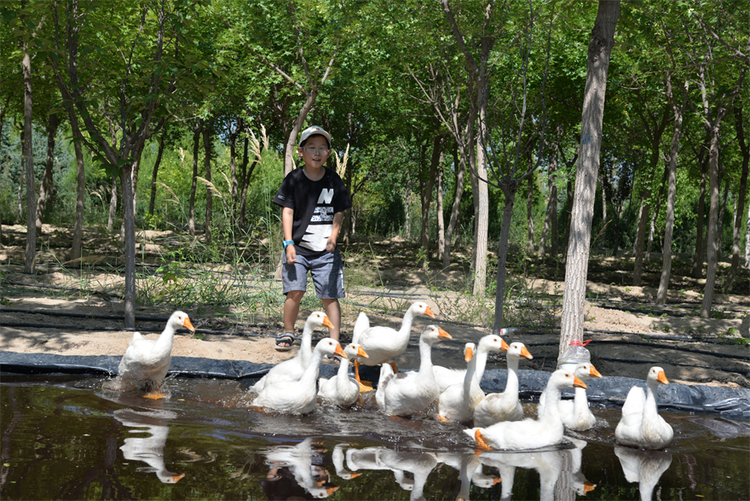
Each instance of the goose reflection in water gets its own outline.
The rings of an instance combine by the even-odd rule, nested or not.
[[[641,500],[651,500],[653,491],[663,473],[668,469],[671,464],[672,457],[670,453],[663,451],[648,451],[616,446],[614,451],[616,456],[619,458],[626,480],[631,483],[638,482]]]
[[[515,472],[516,468],[534,469],[540,474],[540,500],[554,500],[557,491],[557,498],[567,498],[570,494],[577,495],[584,495],[594,489],[596,485],[587,481],[580,471],[581,465],[582,449],[586,446],[586,442],[581,440],[573,440],[574,448],[561,450],[546,450],[523,452],[482,452],[479,457],[481,463],[498,469],[502,480],[502,487],[501,500],[512,500],[512,491]]]
[[[309,437],[295,446],[277,446],[270,448],[266,451],[266,463],[271,467],[262,485],[264,492],[272,499],[278,499],[282,491],[293,494],[284,475],[284,470],[288,469],[299,486],[316,500],[326,498],[338,490],[338,486],[327,485],[328,475],[326,471],[320,464],[315,464],[320,457],[320,450],[313,448],[312,438]],[[286,494],[282,498],[287,499]]]
[[[177,482],[185,476],[185,474],[177,474],[169,472],[165,467],[163,450],[165,445],[169,430],[166,423],[176,417],[175,413],[163,410],[143,411],[137,411],[126,408],[115,410],[113,416],[125,426],[133,428],[129,433],[148,433],[150,436],[129,437],[124,440],[124,444],[120,447],[126,460],[141,461],[147,463],[150,467],[140,467],[136,471],[154,472],[162,483],[172,484]]]

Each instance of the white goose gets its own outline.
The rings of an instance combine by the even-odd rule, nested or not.
[[[437,399],[439,395],[439,387],[432,372],[431,349],[433,344],[442,339],[452,339],[448,332],[431,324],[421,334],[419,343],[420,353],[420,367],[418,372],[401,373],[389,376],[382,384],[383,403],[380,409],[386,414],[392,416],[406,416],[411,415],[424,409]]]
[[[343,350],[348,357],[341,360],[338,373],[329,379],[323,378],[319,378],[318,383],[318,394],[322,399],[343,407],[349,407],[353,405],[358,401],[361,389],[360,384],[348,376],[349,361],[359,357],[367,358],[368,356],[361,346],[351,343]],[[367,388],[368,392],[372,388]]]
[[[413,320],[415,316],[426,316],[434,319],[435,315],[426,303],[419,301],[412,304],[408,309],[403,318],[401,327],[398,331],[392,328],[383,326],[369,326],[369,321],[366,316],[362,319],[362,314],[358,320],[353,332],[352,342],[361,346],[369,356],[365,359],[358,358],[355,362],[355,375],[357,381],[361,381],[359,374],[359,364],[374,366],[384,363],[404,353],[408,345]]]
[[[558,403],[562,389],[576,387],[586,387],[585,383],[569,372],[558,370],[551,375],[546,388],[547,396],[547,405],[545,409],[545,413],[535,420],[530,418],[520,421],[504,421],[485,428],[479,427],[463,430],[475,440],[480,448],[489,449],[498,449],[517,450],[534,449],[559,444],[563,439],[564,428],[559,414]]]
[[[313,447],[312,438],[308,437],[300,443],[295,446],[290,446],[282,445],[271,447],[266,453],[266,463],[272,466],[279,467],[288,467],[293,474],[295,479],[300,487],[304,488],[314,499],[320,499],[327,498],[340,488],[336,486],[330,487],[323,486],[321,482],[316,481],[313,476],[313,466],[312,462],[313,454]]]
[[[669,452],[663,451],[654,451],[636,450],[629,448],[616,446],[613,451],[620,461],[626,480],[631,483],[638,482],[640,495],[641,500],[645,501],[653,499],[653,491],[660,479],[663,473],[671,466],[672,456]]]
[[[315,409],[317,398],[316,382],[319,366],[324,355],[338,355],[346,359],[346,355],[337,341],[330,338],[326,338],[318,342],[313,352],[310,362],[299,380],[295,381],[282,381],[265,387],[252,402],[253,406],[284,413],[300,415],[310,413]]]
[[[377,388],[375,394],[375,399],[377,404],[380,409],[384,408],[385,404],[385,385],[385,381],[395,374],[393,366],[389,363],[384,363],[381,367]]]
[[[314,330],[318,328],[325,327],[332,328],[333,326],[328,317],[323,312],[317,311],[310,314],[305,323],[299,349],[295,357],[281,362],[275,366],[253,386],[253,391],[260,392],[267,386],[283,381],[295,381],[299,379],[309,364],[312,353],[312,335]]]
[[[577,431],[584,431],[592,428],[596,422],[596,418],[590,409],[587,399],[586,390],[581,388],[574,389],[574,400],[561,400],[559,404],[560,414],[564,425],[569,429]],[[601,375],[591,363],[581,363],[576,366],[575,375],[580,379],[585,382],[593,378],[601,378]],[[543,414],[546,403],[546,394],[543,392],[540,397],[538,412]]]
[[[508,351],[508,344],[498,335],[491,334],[481,338],[478,344],[476,352],[476,367],[475,378],[478,384],[480,384],[484,374],[489,353],[493,352]],[[442,366],[434,365],[433,371],[440,386],[441,393],[450,386],[463,383],[466,369],[450,369]],[[512,329],[501,329],[501,333],[511,330]]]
[[[468,364],[468,368],[466,372],[462,383],[450,386],[445,390],[441,392],[438,398],[438,419],[441,421],[449,421],[466,422],[471,420],[475,407],[484,399],[484,394],[475,378],[476,366],[476,358],[474,354],[475,347],[474,343],[466,343],[465,348],[465,359]]]
[[[140,333],[135,332],[131,341],[119,364],[118,375],[118,384],[121,389],[128,390],[140,389],[149,393],[145,397],[155,399],[166,398],[160,390],[171,364],[171,353],[174,334],[177,329],[184,327],[192,332],[196,331],[187,314],[181,311],[175,311],[170,317],[163,331],[156,340],[145,339]]]
[[[487,427],[502,421],[517,421],[523,419],[523,409],[520,402],[518,393],[519,389],[518,367],[521,356],[528,359],[533,358],[523,343],[515,342],[510,344],[507,353],[507,379],[504,393],[493,393],[486,396],[476,407],[474,411],[474,424],[478,427]]]
[[[618,444],[648,449],[662,449],[670,444],[674,435],[672,427],[658,414],[656,398],[656,389],[658,384],[669,384],[664,371],[661,367],[652,367],[648,373],[646,381],[646,392],[639,385],[631,388],[622,409],[622,416],[615,430],[615,437]]]

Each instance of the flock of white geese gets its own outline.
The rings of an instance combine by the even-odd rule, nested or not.
[[[278,364],[253,386],[252,390],[256,395],[251,406],[263,411],[302,415],[314,411],[319,399],[349,408],[359,402],[363,392],[372,391],[371,384],[360,380],[359,365],[382,365],[374,400],[386,416],[410,416],[428,411],[436,403],[436,420],[470,424],[464,431],[483,450],[525,450],[552,446],[562,442],[565,427],[579,431],[590,429],[597,423],[586,399],[586,380],[603,376],[589,363],[578,364],[574,373],[558,370],[552,374],[540,399],[537,418],[525,418],[519,398],[518,364],[521,358],[533,358],[523,343],[515,342],[509,345],[497,335],[486,335],[477,342],[465,344],[466,369],[455,369],[432,365],[431,347],[439,341],[452,338],[448,332],[434,325],[427,326],[419,337],[420,366],[417,371],[399,372],[392,360],[406,351],[414,317],[435,317],[428,304],[418,301],[408,307],[399,330],[383,326],[371,326],[366,315],[361,312],[354,327],[352,343],[344,348],[335,339],[323,338],[312,348],[312,334],[315,329],[332,326],[323,312],[313,312],[306,320],[299,349],[295,357]],[[171,364],[172,339],[178,328],[195,329],[186,313],[179,311],[173,313],[161,335],[154,341],[135,333],[120,363],[115,388],[125,390],[143,389],[147,398],[164,398],[161,388]],[[648,372],[645,391],[638,385],[630,389],[614,434],[618,444],[645,449],[664,449],[673,439],[673,429],[657,412],[656,391],[658,384],[669,384],[662,368],[653,366]],[[489,353],[507,352],[507,382],[504,392],[485,394],[480,386]],[[319,378],[319,366],[325,356],[340,356],[341,360],[337,374],[329,379]],[[561,400],[561,390],[575,387],[574,400]],[[349,375],[350,363],[354,361],[354,378]]]

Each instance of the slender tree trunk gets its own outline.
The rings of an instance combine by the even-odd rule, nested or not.
[[[26,192],[27,224],[27,232],[24,273],[33,274],[35,269],[36,247],[36,203],[32,135],[32,104],[31,65],[29,53],[25,51],[22,62],[24,89],[24,120],[23,153],[25,168]]]
[[[41,235],[43,221],[49,206],[52,202],[53,190],[53,184],[55,138],[60,121],[57,114],[50,113],[47,126],[47,155],[45,163],[45,170],[43,176],[36,208],[36,219],[35,223],[36,227],[37,235]]]
[[[444,173],[442,157],[444,156],[444,152],[441,152],[441,156],[440,167],[437,173],[437,209],[436,207],[437,215],[437,229],[438,251],[438,259],[442,262],[444,261],[445,251],[445,224],[443,211],[444,209],[443,188],[443,177]]]
[[[711,134],[709,154],[709,195],[710,203],[709,210],[707,244],[707,269],[703,300],[700,314],[702,318],[709,318],[713,299],[718,261],[718,229],[719,199],[719,141],[720,119],[717,119],[711,129]]]
[[[429,214],[433,190],[437,173],[442,157],[442,137],[438,135],[434,139],[432,153],[427,178],[421,184],[422,190],[421,197],[422,211],[420,239],[420,245],[429,257],[429,229],[430,223]],[[424,266],[428,264],[426,260]]]
[[[734,220],[732,256],[728,284],[728,289],[731,290],[733,283],[739,272],[740,250],[741,225],[745,209],[747,187],[748,171],[750,160],[750,152],[747,145],[744,134],[743,111],[740,103],[734,107],[735,127],[742,158],[742,166],[739,190],[737,196],[737,200]]]
[[[195,236],[195,202],[197,186],[198,168],[198,158],[200,143],[200,128],[196,127],[193,132],[193,166],[191,190],[189,199],[188,222],[188,229],[191,236]]]
[[[113,231],[117,208],[118,203],[118,199],[117,178],[113,176],[112,181],[110,197],[110,203],[107,228],[110,235]]]
[[[668,180],[666,218],[662,252],[662,271],[655,304],[664,305],[666,301],[671,272],[672,256],[672,247],[676,194],[676,173],[678,162],[679,144],[682,132],[684,113],[688,100],[688,89],[689,81],[685,81],[682,106],[678,107],[675,102],[672,89],[671,75],[669,75],[666,82],[667,88],[667,95],[673,108],[674,118],[674,130],[670,150],[669,161],[667,166]]]
[[[636,238],[634,246],[634,261],[633,286],[641,286],[643,257],[646,229],[649,219],[651,189],[650,185],[652,181],[650,175],[647,175],[647,184],[642,193],[641,204],[639,213]]]
[[[234,132],[230,134],[230,173],[232,209],[233,215],[238,205],[239,185],[237,173],[236,144],[237,136],[242,129],[242,119],[238,120],[237,128]]]
[[[406,190],[404,203],[405,205],[405,230],[407,240],[411,240],[411,206],[410,202],[411,196],[411,184],[407,179],[406,186]]]
[[[503,190],[505,201],[500,239],[498,251],[498,256],[497,287],[497,291],[504,290],[510,229],[514,209],[514,205],[518,186],[515,182],[510,182],[503,186]],[[504,294],[496,294],[495,303],[495,310],[493,326],[493,333],[499,334],[503,325]]]
[[[582,117],[582,128],[580,154],[576,178],[575,198],[571,219],[568,244],[559,354],[563,353],[572,340],[582,341],[585,307],[586,286],[591,235],[593,210],[595,199],[602,135],[602,128],[608,67],[614,40],[615,29],[620,12],[620,0],[599,0],[597,16],[588,50],[587,70]]]
[[[746,230],[745,251],[745,267],[750,269],[750,204],[748,204],[748,211],[746,219]]]
[[[705,205],[706,183],[708,172],[708,163],[703,155],[700,155],[699,160],[701,167],[701,177],[698,208],[696,218],[696,240],[695,253],[693,259],[692,274],[693,278],[699,279],[702,275],[704,258],[705,253],[704,248],[705,243],[703,235],[705,220]]]
[[[534,233],[533,204],[534,180],[535,179],[534,172],[528,176],[527,181],[528,192],[527,197],[527,233],[528,239],[526,252],[529,256],[533,255],[535,250],[534,247],[534,243],[535,237]],[[531,156],[530,152],[528,156]]]
[[[206,180],[210,183],[212,183],[211,161],[211,153],[210,130],[209,126],[203,129],[203,138],[205,157],[204,156],[205,176]],[[205,230],[206,242],[209,246],[212,242],[212,219],[213,199],[212,192],[207,186],[206,193],[206,203]]]
[[[245,213],[247,192],[249,185],[249,179],[250,177],[247,172],[249,160],[248,156],[249,150],[249,138],[245,136],[243,150],[243,159],[240,168],[240,177],[241,181],[240,186],[238,224],[241,229],[246,229],[246,218]]]
[[[164,137],[164,133],[158,137],[158,150],[156,159],[153,167],[151,184],[149,204],[148,211],[149,215],[153,216],[155,205],[156,187],[157,185],[158,173],[163,154],[165,142]]]
[[[668,175],[668,166],[665,166],[665,169],[663,177],[657,197],[656,204],[650,218],[650,227],[645,256],[645,261],[650,261],[651,257],[652,247],[654,238],[656,221],[661,209],[661,204]]]
[[[451,212],[445,240],[445,250],[443,256],[443,268],[450,267],[450,259],[451,251],[458,223],[460,204],[464,188],[464,180],[466,169],[466,165],[465,156],[459,156],[454,149],[454,168],[457,168],[455,179],[455,192],[451,208]]]
[[[483,296],[486,287],[489,216],[489,193],[488,184],[484,180],[488,177],[487,159],[485,147],[488,143],[489,134],[487,120],[487,114],[489,87],[489,71],[487,62],[489,58],[489,47],[486,47],[488,41],[483,39],[483,54],[478,83],[477,107],[478,111],[478,126],[476,148],[476,165],[477,181],[474,195],[476,202],[474,246],[473,296]],[[487,57],[483,56],[487,50]]]
[[[553,223],[556,227],[557,207],[557,188],[555,183],[557,170],[557,145],[553,144],[550,150],[550,157],[548,165],[548,187],[549,197],[547,207],[545,214],[545,219],[540,241],[540,246],[538,256],[543,259],[546,253],[552,248],[553,242],[551,234]],[[547,243],[548,238],[550,242],[549,247]],[[551,251],[550,254],[554,255]]]
[[[83,227],[86,191],[85,188],[85,163],[80,138],[80,132],[77,126],[74,126],[74,138],[73,142],[77,168],[77,183],[76,208],[72,247],[70,259],[78,259],[82,257],[83,237]]]
[[[123,202],[123,221],[125,253],[125,283],[124,306],[124,325],[127,329],[135,327],[136,288],[135,279],[135,216],[134,205],[133,172],[136,166],[137,159],[125,165],[122,170],[121,178]]]

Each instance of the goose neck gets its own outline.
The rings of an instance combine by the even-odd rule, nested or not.
[[[420,351],[420,373],[428,374],[432,374],[431,349],[431,344],[424,339],[420,339],[419,349]]]
[[[316,382],[319,366],[322,360],[322,352],[317,349],[312,352],[310,361],[304,371],[299,381],[301,383]]]
[[[509,392],[516,393],[518,392],[519,382],[518,374],[519,358],[514,356],[507,356],[507,377],[505,393]],[[559,395],[559,389],[558,392]]]

